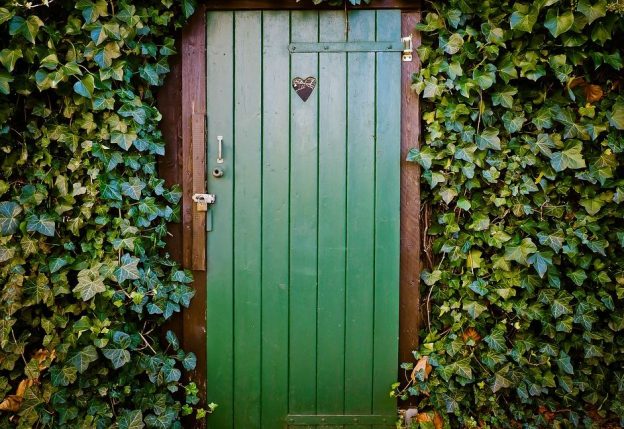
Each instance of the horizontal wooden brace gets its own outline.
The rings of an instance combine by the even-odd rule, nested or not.
[[[339,425],[349,426],[352,425],[388,425],[394,427],[397,417],[396,415],[288,415],[286,421],[287,425],[292,426]]]
[[[328,53],[345,52],[403,52],[404,47],[401,41],[392,42],[392,41],[386,42],[333,42],[311,43],[291,43],[288,50],[292,53],[320,53],[324,52]]]

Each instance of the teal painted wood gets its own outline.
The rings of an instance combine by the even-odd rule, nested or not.
[[[318,90],[305,102],[293,91],[291,91],[291,139],[290,241],[290,315],[289,414],[316,414],[317,328],[317,275],[318,161]],[[306,42],[318,41],[318,12],[314,11],[292,12],[291,25],[291,41]],[[292,54],[291,59],[291,78],[300,77],[318,76],[318,54]]]
[[[389,385],[396,379],[398,316],[398,272],[400,85],[400,54],[367,52],[289,54],[289,42],[345,42],[343,12],[212,12],[208,14],[208,190],[217,195],[217,202],[211,209],[214,227],[208,235],[208,398],[220,406],[208,419],[208,427],[222,429],[280,429],[288,426],[287,415],[378,415],[393,420],[396,405],[388,396]],[[400,37],[400,12],[352,11],[350,40],[370,42]],[[317,87],[306,103],[290,88],[293,77],[317,77]],[[315,424],[303,422],[293,427],[371,429],[372,420],[347,423],[318,419]],[[210,173],[216,165],[216,135],[224,135],[225,176],[216,180]]]
[[[374,270],[375,168],[375,53],[348,53],[348,87],[347,188],[346,334],[345,345],[345,414],[366,414],[371,412],[373,355]],[[360,41],[375,40],[375,12],[365,11],[351,13],[349,40]]]
[[[317,409],[328,414],[342,414],[344,410],[344,398],[345,276],[346,246],[346,146],[345,141],[346,131],[346,98],[347,78],[346,69],[347,53],[327,53],[319,56],[319,164],[318,277],[318,322]],[[344,13],[339,10],[320,14],[320,41],[345,41]]]
[[[265,12],[263,19],[263,144],[262,161],[263,169],[262,192],[262,395],[262,428],[280,428],[288,411],[288,346],[289,250],[289,123],[290,88],[289,55],[283,55],[289,41],[290,17],[286,12]]]
[[[373,375],[373,414],[391,413],[396,406],[395,400],[389,396],[387,386],[396,380],[398,355],[398,335],[399,297],[400,223],[400,179],[400,166],[401,116],[395,107],[401,105],[401,87],[395,83],[401,81],[401,63],[396,60],[396,55],[389,53],[377,53],[376,100],[376,108],[377,114],[376,127],[375,234],[375,269]],[[401,11],[379,10],[377,14],[377,40],[401,38]]]
[[[261,365],[260,361],[261,339],[261,294],[262,214],[261,207],[262,187],[261,157],[262,151],[262,125],[261,121],[262,103],[262,21],[261,12],[246,12],[235,12],[235,63],[236,69],[234,83],[235,102],[234,111],[235,136],[234,141],[234,171],[245,173],[235,175],[234,194],[234,335],[234,403],[245,405],[236,408],[234,416],[234,427],[245,428],[260,428],[261,414],[260,398],[261,392]]]
[[[234,414],[233,369],[234,355],[233,338],[234,303],[233,290],[233,261],[232,257],[234,248],[232,215],[234,208],[233,192],[234,188],[233,140],[234,136],[234,100],[233,95],[234,59],[233,42],[234,21],[232,12],[215,12],[207,14],[207,110],[208,114],[207,135],[207,164],[208,173],[216,167],[217,149],[215,143],[218,135],[224,136],[224,153],[226,160],[223,166],[228,173],[222,178],[214,181],[209,173],[208,191],[219,196],[219,204],[212,208],[213,231],[207,236],[207,348],[207,396],[210,400],[218,403],[220,411],[208,418],[208,427],[213,428],[233,428]]]

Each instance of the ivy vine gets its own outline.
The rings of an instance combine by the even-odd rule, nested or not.
[[[46,0],[21,3],[13,0],[0,3],[0,394],[0,427],[119,428],[180,428],[180,416],[192,413],[201,418],[207,411],[193,408],[199,399],[196,385],[182,383],[182,372],[195,368],[195,354],[183,352],[174,334],[168,331],[165,342],[160,341],[162,323],[188,305],[193,295],[190,273],[180,269],[164,252],[167,223],[179,219],[180,189],[166,187],[156,174],[156,156],[163,155],[164,147],[153,92],[169,70],[168,59],[174,53],[174,35],[194,8],[189,1]]]
[[[423,328],[416,366],[404,364],[409,384],[394,393],[403,397],[415,396],[421,410],[430,410],[436,417],[419,419],[421,427],[441,427],[443,419],[449,427],[607,427],[624,424],[624,101],[623,89],[624,19],[617,12],[622,5],[601,0],[541,0],[534,2],[497,2],[470,0],[434,1],[418,26],[424,41],[418,52],[424,65],[412,84],[423,100],[424,143],[409,156],[423,168],[427,269],[423,273]]]

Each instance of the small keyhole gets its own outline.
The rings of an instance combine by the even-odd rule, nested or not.
[[[223,176],[224,175],[224,171],[220,168],[214,168],[212,172],[213,176],[217,178],[219,178]]]

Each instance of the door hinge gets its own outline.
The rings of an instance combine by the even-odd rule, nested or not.
[[[403,44],[403,54],[402,58],[403,62],[412,62],[413,60],[413,37],[414,36],[410,35],[401,39]]]
[[[213,194],[194,194],[191,199],[196,203],[197,211],[202,212],[206,212],[208,209],[208,205],[214,204],[216,201],[216,196]]]

